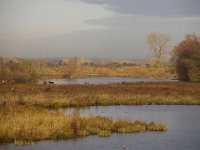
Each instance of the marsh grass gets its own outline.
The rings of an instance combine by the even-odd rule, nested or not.
[[[101,106],[114,105],[200,105],[200,84],[194,83],[146,83],[124,84],[119,84],[97,85],[63,85],[45,86],[33,84],[17,84],[11,85],[5,84],[1,84],[0,89],[0,105],[2,106],[6,105],[10,106],[11,105],[32,106],[53,109],[64,107],[75,107],[94,106],[103,105]],[[50,88],[52,92],[47,92],[45,88]],[[11,86],[15,88],[15,92],[10,90]],[[33,88],[35,90],[29,90]]]
[[[75,76],[80,78],[89,77],[146,77],[165,78],[172,78],[176,75],[175,74],[171,72],[171,68],[167,66],[158,67],[154,67],[154,66],[148,68],[145,66],[132,66],[112,67],[97,67],[83,66],[79,66],[76,71],[75,74]],[[42,69],[38,67],[35,68],[37,71],[38,76],[43,77],[45,76],[48,77],[50,76],[54,78],[58,78],[65,77],[66,75],[66,70],[65,66],[50,67],[46,66],[45,68],[41,68],[44,70],[40,70]]]
[[[119,120],[114,123],[114,128],[115,132],[122,133],[131,133],[136,132],[153,131],[166,131],[168,130],[167,127],[161,124],[157,125],[153,122],[147,123],[142,121],[136,120],[135,122],[127,121],[126,121]]]
[[[98,132],[98,136],[101,137],[109,137],[111,134],[111,132],[106,130],[102,130]]]
[[[66,139],[91,135],[97,135],[101,137],[107,137],[111,135],[111,133],[126,133],[144,131],[166,131],[166,126],[162,125],[151,124],[144,122],[137,123],[137,121],[133,122],[129,120],[121,120],[114,122],[113,120],[103,117],[98,116],[96,117],[91,116],[85,117],[80,117],[77,113],[70,116],[65,116],[64,114],[53,111],[48,111],[44,109],[40,108],[19,106],[14,107],[1,107],[0,112],[0,142],[13,142],[17,145],[28,145],[32,144],[32,141],[45,140],[50,139],[54,140],[61,139]],[[160,130],[154,130],[159,129]]]
[[[102,137],[107,137],[114,133],[127,133],[151,131],[167,131],[167,127],[165,125],[145,122],[141,121],[121,120],[114,121],[108,118],[99,116],[93,117],[95,116],[80,117],[79,113],[75,113],[71,116],[67,116],[58,111],[54,110],[57,108],[66,107],[74,107],[95,106],[100,105],[104,106],[109,105],[150,105],[154,104],[161,105],[200,105],[200,84],[194,83],[137,83],[135,84],[91,85],[65,85],[60,86],[56,85],[52,86],[45,86],[33,84],[16,84],[12,85],[6,84],[1,84],[0,89],[0,142],[13,142],[17,145],[27,145],[31,141],[46,140],[50,139],[54,140],[61,139],[65,139],[95,135]],[[48,87],[51,91],[45,91]],[[16,90],[9,90],[13,88]]]
[[[25,95],[19,94],[21,95],[15,94],[16,95],[10,94],[0,94],[0,105],[3,106],[12,106],[16,105],[25,106],[31,106],[44,108],[51,109],[57,109],[67,107],[75,107],[96,106],[121,105],[200,105],[200,96],[190,95],[163,95],[139,94],[129,93],[125,94],[119,93],[114,94],[110,93],[98,93],[94,94],[86,93],[73,94],[57,93],[53,93],[53,92],[49,94],[43,93],[37,93],[28,95],[24,94]]]
[[[17,146],[29,146],[34,144],[33,141],[27,140],[16,140],[15,138],[14,145]]]

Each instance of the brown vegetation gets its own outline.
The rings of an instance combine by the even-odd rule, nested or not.
[[[152,131],[166,131],[167,129],[163,124],[157,125],[153,123],[149,123],[138,121],[133,122],[129,120],[120,120],[115,122],[107,118],[98,116],[96,117],[89,116],[87,117],[81,117],[77,114],[70,116],[66,116],[63,114],[53,111],[48,111],[44,109],[31,107],[26,107],[18,105],[15,105],[15,107],[5,106],[7,107],[0,106],[0,142],[15,142],[16,145],[22,145],[32,144],[31,140],[32,141],[51,139],[65,139],[84,136],[93,135],[97,135],[101,137],[106,137],[111,135],[111,133],[125,133],[129,132],[131,133],[135,132]]]
[[[180,80],[187,81],[196,81],[200,82],[200,37],[198,37],[194,34],[188,34],[182,42],[180,43],[174,48],[172,60],[173,64],[175,67]]]
[[[168,66],[157,68],[158,67],[135,66],[117,67],[89,67],[83,66],[85,67],[80,67],[80,68],[77,72],[77,76],[80,77],[127,77],[146,78],[150,77],[155,78],[174,78],[176,74],[172,74],[170,69]]]
[[[95,85],[47,85],[25,84],[19,84],[13,85],[5,84],[1,84],[0,93],[0,105],[10,105],[17,104],[29,106],[33,106],[49,108],[70,107],[102,105],[153,105],[151,104],[166,105],[174,104],[179,105],[200,105],[200,84],[196,83],[187,83],[181,82],[179,83],[146,83],[124,84]],[[12,87],[14,90],[9,89]]]
[[[140,64],[127,63],[111,62],[104,63],[96,65],[86,65],[88,64],[78,62],[78,58],[74,57],[70,58],[64,63],[59,62],[55,63],[51,62],[47,62],[40,60],[34,61],[22,59],[18,59],[18,61],[14,61],[11,59],[0,57],[0,80],[6,80],[10,82],[25,83],[35,81],[38,79],[61,78],[74,78],[97,77],[142,77],[165,78],[173,78],[176,76],[171,71],[170,66],[165,65],[158,68],[154,66],[148,65],[148,66]]]
[[[21,83],[31,82],[36,81],[36,80],[39,76],[34,68],[34,65],[30,61],[23,59],[19,62],[12,62],[4,63],[4,61],[2,57],[0,57],[0,80],[6,80],[13,81]]]
[[[69,58],[65,65],[65,71],[64,69],[65,75],[64,76],[68,78],[71,78],[76,75],[76,72],[78,68],[78,61],[77,57],[71,57],[73,58]]]

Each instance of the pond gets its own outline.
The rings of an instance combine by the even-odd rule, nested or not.
[[[31,150],[70,150],[123,150],[123,145],[126,144],[126,150],[199,150],[200,146],[200,106],[178,106],[180,105],[173,106],[161,106],[152,105],[148,106],[105,106],[107,107],[99,106],[95,107],[81,108],[79,111],[81,115],[100,115],[113,118],[114,119],[122,118],[123,119],[137,119],[147,121],[154,121],[157,123],[162,123],[167,125],[170,131],[164,132],[147,132],[143,133],[121,134],[112,134],[111,137],[103,138],[95,136],[91,136],[83,138],[79,138],[70,140],[46,141],[37,142],[34,146],[17,147],[12,144],[1,145],[0,149],[11,150],[19,150],[17,149]],[[60,110],[67,114],[70,114],[77,110],[71,109]]]
[[[66,84],[105,84],[120,83],[124,82],[129,83],[146,82],[177,82],[178,80],[159,78],[160,79],[156,78],[81,78],[79,79],[49,79],[49,80],[54,82],[54,83],[59,85]],[[44,83],[41,81],[39,81],[39,83]]]

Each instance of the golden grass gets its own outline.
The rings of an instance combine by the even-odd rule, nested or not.
[[[5,84],[1,84],[0,89],[0,106],[22,105],[23,106],[33,106],[46,108],[53,109],[51,108],[72,107],[94,106],[103,105],[101,106],[111,105],[200,105],[200,84],[196,83],[183,83],[146,83],[124,84],[98,85],[62,85],[46,86],[34,84],[17,84],[11,85]],[[15,91],[10,90],[11,87],[14,87]]]
[[[30,146],[28,145],[33,145],[33,141],[27,140],[16,140],[15,138],[14,145],[17,146],[28,146],[26,145]]]
[[[126,133],[150,131],[165,131],[168,129],[163,125],[157,125],[154,123],[149,123],[140,121],[120,120],[116,121],[103,117],[98,116],[96,117],[91,116],[85,117],[81,117],[77,114],[73,114],[72,116],[66,116],[53,110],[43,109],[46,108],[74,107],[100,105],[149,105],[156,104],[160,105],[164,104],[173,105],[171,104],[184,105],[200,105],[200,84],[194,83],[137,83],[135,84],[125,84],[103,85],[81,85],[45,86],[33,84],[16,84],[12,85],[6,84],[1,84],[0,89],[0,142],[15,142],[16,145],[26,145],[31,141],[51,139],[65,139],[93,135],[97,135],[101,137],[107,137],[111,135],[111,133]],[[14,87],[14,91],[9,90]]]
[[[144,77],[163,78],[174,78],[175,76],[175,74],[171,73],[170,68],[166,66],[159,67],[152,67],[148,68],[144,66],[134,66],[114,67],[95,67],[83,66],[79,66],[75,74],[75,76],[80,78],[89,77],[141,77],[139,78]],[[49,67],[46,66],[46,67],[41,70],[40,68],[36,68],[37,72],[39,76],[54,77],[64,77],[65,75],[65,70],[66,70],[65,66]]]
[[[101,137],[106,137],[110,136],[112,132],[121,133],[133,132],[146,131],[165,131],[168,129],[163,125],[159,125],[138,121],[133,122],[131,121],[124,121],[120,120],[115,122],[110,119],[103,117],[98,116],[96,117],[91,116],[85,117],[81,117],[75,113],[71,116],[66,116],[63,114],[53,111],[48,111],[44,109],[31,107],[17,106],[13,107],[0,107],[0,142],[15,142],[16,145],[22,145],[32,144],[31,141],[43,140],[52,139],[66,139],[70,138],[77,137],[92,135],[97,135]]]
[[[91,106],[95,106],[102,105],[100,106],[117,105],[200,105],[200,98],[199,96],[191,95],[166,95],[136,94],[130,94],[132,93],[126,94],[118,93],[114,94],[108,93],[98,93],[94,94],[86,93],[75,94],[55,93],[37,93],[28,95],[24,94],[10,94],[6,93],[8,94],[0,94],[0,105],[5,106],[19,105],[24,106],[30,106],[41,107],[51,109],[59,108],[64,107],[78,107]]]
[[[79,68],[79,69],[76,74],[77,74],[78,77],[141,77],[139,78],[144,77],[163,78],[174,78],[175,76],[175,74],[171,73],[170,68],[166,66],[157,68],[155,67],[148,68],[144,66],[135,66],[117,67],[112,68],[110,67],[87,67],[86,66]]]

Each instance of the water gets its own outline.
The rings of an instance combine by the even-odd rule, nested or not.
[[[87,84],[85,83],[90,84],[102,84],[119,83],[125,82],[128,83],[145,82],[177,82],[177,80],[168,79],[164,79],[148,78],[82,78],[78,79],[50,79],[50,81],[52,81],[56,84],[60,85],[65,84]],[[39,83],[43,83],[41,80]]]
[[[112,134],[112,136],[107,138],[103,138],[95,136],[91,136],[87,137],[68,140],[50,141],[43,141],[39,142],[32,146],[17,147],[11,144],[0,146],[0,149],[11,150],[16,150],[20,149],[29,150],[123,150],[123,145],[126,144],[126,150],[200,150],[200,106],[107,106],[105,107],[100,106],[96,107],[83,108],[79,110],[82,115],[100,115],[108,117],[112,117],[114,119],[122,118],[123,119],[137,119],[150,121],[154,121],[157,123],[163,123],[167,125],[170,131],[164,132],[147,132],[143,133],[123,134]],[[62,110],[67,114],[73,113],[71,112],[75,111],[71,107],[70,109]]]

